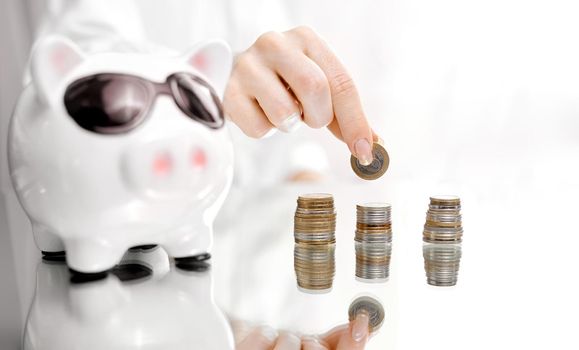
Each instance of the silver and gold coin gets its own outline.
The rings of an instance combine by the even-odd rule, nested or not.
[[[383,323],[385,318],[385,311],[381,303],[376,299],[366,295],[357,298],[352,302],[349,308],[348,313],[350,322],[354,320],[358,314],[362,313],[366,313],[369,318],[369,329],[370,333],[374,333],[379,330]]]
[[[373,145],[372,154],[373,152],[373,158],[372,162],[368,165],[362,165],[356,157],[352,155],[350,160],[351,166],[356,175],[361,178],[365,180],[374,180],[380,178],[387,170],[389,166],[390,159],[388,154],[385,148],[379,143],[375,142]]]

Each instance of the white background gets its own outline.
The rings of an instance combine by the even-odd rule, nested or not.
[[[359,286],[350,282],[352,268],[347,244],[355,202],[382,199],[393,203],[395,235],[391,280],[380,293],[390,314],[385,330],[373,340],[375,348],[413,349],[428,346],[436,349],[531,348],[576,349],[579,308],[577,274],[579,171],[579,10],[574,1],[454,1],[399,0],[393,1],[249,1],[229,3],[223,1],[165,2],[159,10],[152,1],[143,1],[141,11],[150,35],[159,42],[181,50],[200,36],[224,34],[238,51],[250,44],[259,33],[271,29],[282,30],[298,24],[310,24],[332,45],[357,82],[370,121],[385,141],[393,162],[385,177],[370,185],[354,178],[349,168],[347,149],[324,131],[302,131],[288,139],[277,135],[265,141],[240,140],[238,145],[240,158],[264,169],[279,154],[251,153],[278,143],[286,145],[306,137],[320,142],[328,153],[331,170],[326,183],[310,188],[284,186],[236,188],[217,226],[225,233],[239,223],[230,206],[243,203],[249,216],[264,197],[277,204],[285,222],[262,215],[263,223],[245,216],[241,222],[274,229],[285,237],[276,241],[281,257],[291,250],[291,203],[302,190],[325,190],[334,193],[341,206],[340,276],[332,296],[339,300],[327,314],[328,326],[338,323]],[[2,284],[0,306],[3,349],[17,343],[33,286],[35,252],[26,220],[10,190],[5,161],[5,142],[0,147],[1,168],[0,239]],[[458,287],[441,290],[426,286],[423,274],[420,234],[429,195],[439,193],[458,194],[463,200],[465,239]],[[40,3],[6,0],[0,12],[1,64],[0,85],[1,139],[5,141],[6,127],[38,16],[43,13]],[[217,281],[224,287],[217,295],[235,312],[245,312],[250,319],[284,325],[283,307],[271,296],[269,310],[250,312],[258,307],[249,295],[272,291],[273,278],[234,293],[226,289],[227,279]],[[228,236],[228,243],[215,246],[217,256],[235,242],[245,242],[253,231]],[[257,245],[238,253],[248,255],[266,254]],[[291,277],[290,262],[278,259],[286,277]],[[224,257],[216,268],[231,274]],[[325,298],[318,312],[332,308]],[[250,265],[243,273],[257,274]],[[291,278],[284,281],[291,288]]]

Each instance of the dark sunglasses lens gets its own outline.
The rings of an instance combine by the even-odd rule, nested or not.
[[[179,107],[191,118],[198,121],[211,128],[221,128],[224,124],[224,119],[220,101],[211,87],[203,80],[187,74],[175,74],[173,78],[172,88],[175,99]]]
[[[69,86],[65,94],[65,106],[70,116],[83,128],[98,133],[111,134],[127,132],[140,121],[139,117],[145,112],[149,99],[147,87],[138,78],[119,76],[97,76],[80,79]]]

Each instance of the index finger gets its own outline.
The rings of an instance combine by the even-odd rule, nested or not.
[[[320,67],[326,76],[329,82],[335,121],[338,125],[340,134],[349,148],[351,153],[359,159],[361,164],[366,165],[370,164],[372,160],[372,146],[373,134],[363,110],[358,91],[352,79],[344,66],[323,40],[311,29],[307,27],[299,27],[287,33],[298,41],[306,55]]]

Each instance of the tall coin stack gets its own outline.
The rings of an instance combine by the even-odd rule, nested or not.
[[[355,236],[356,266],[356,277],[364,281],[379,282],[386,281],[389,277],[389,271],[391,252],[392,231],[391,226],[391,208],[390,204],[384,203],[368,203],[361,205],[357,205],[357,222]]]
[[[323,293],[331,290],[335,272],[335,241],[336,213],[334,206],[334,200],[331,194],[306,194],[298,197],[296,210],[294,218],[294,237],[295,241],[294,258],[294,265],[298,287],[303,291]]]
[[[461,246],[463,231],[461,217],[461,205],[460,198],[455,196],[436,196],[430,198],[430,204],[426,216],[426,221],[423,233],[423,240],[425,243],[423,247],[423,253],[425,270],[427,278],[427,283],[434,286],[452,286],[456,285],[458,278],[459,265],[461,256]]]

